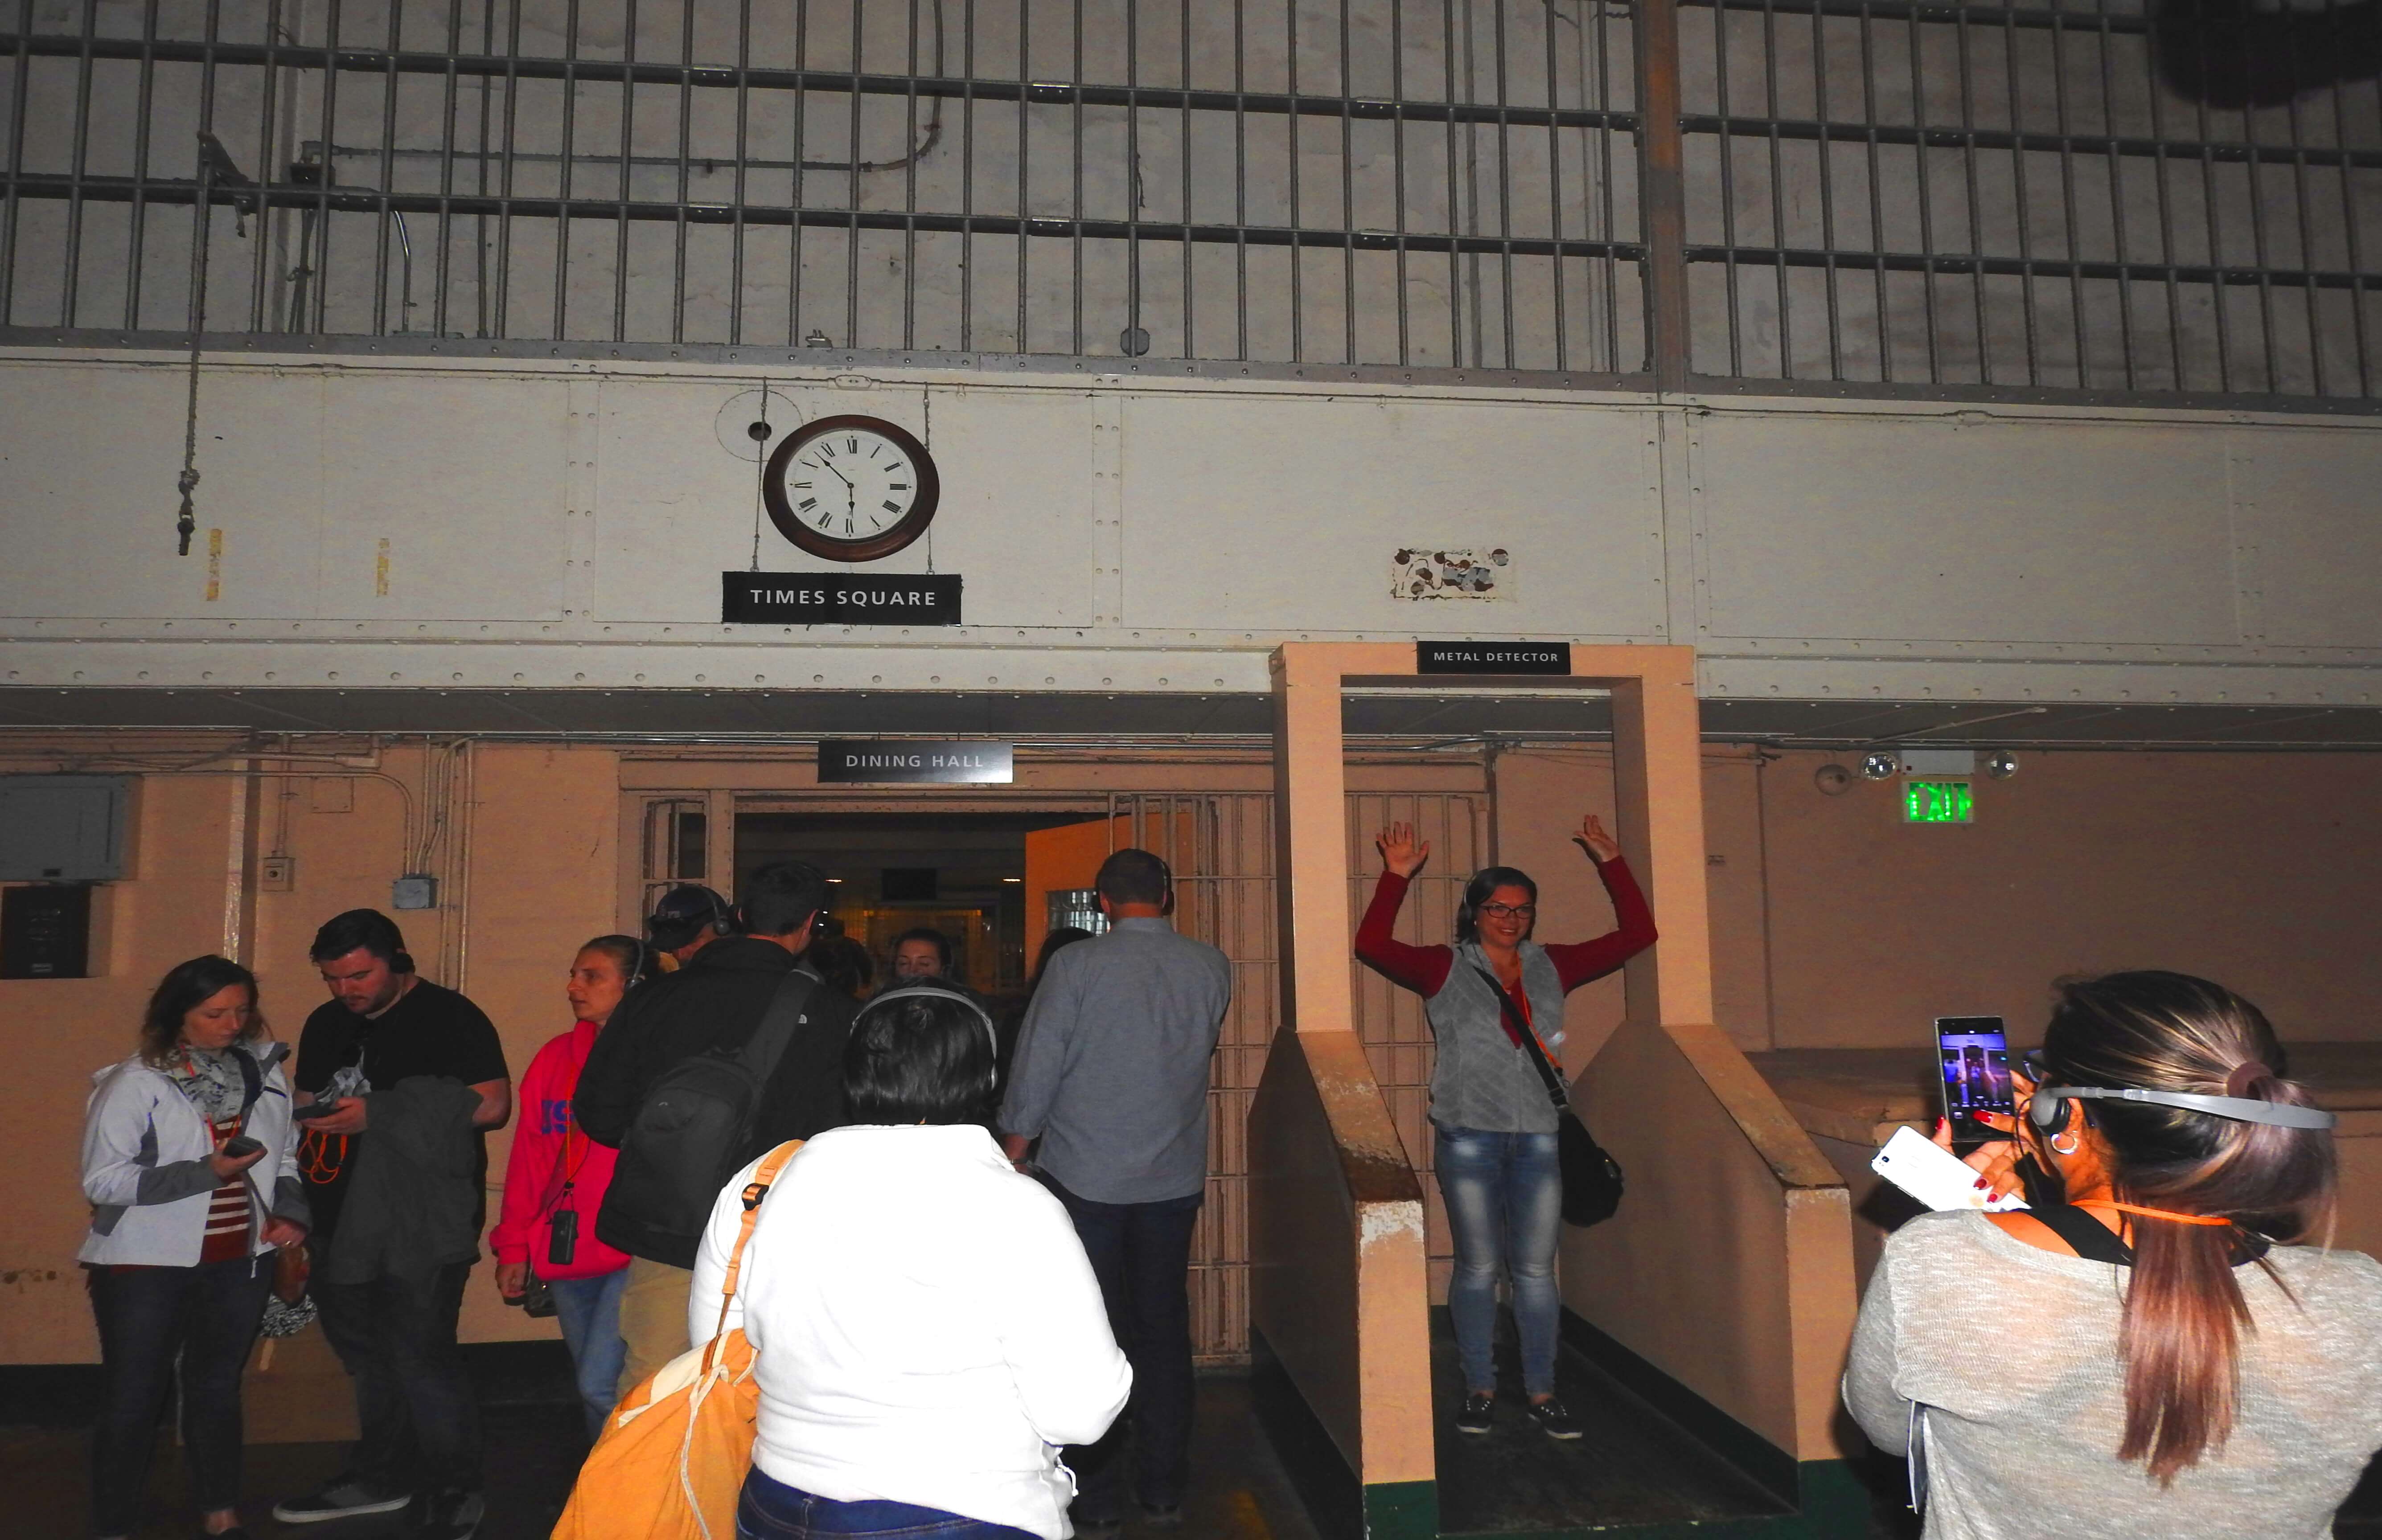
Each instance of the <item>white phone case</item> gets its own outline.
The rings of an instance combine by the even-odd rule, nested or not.
[[[2018,1194],[1997,1197],[1975,1186],[1978,1173],[1958,1158],[1910,1127],[1900,1127],[1871,1162],[1873,1169],[1932,1210],[1976,1209],[1990,1212],[2021,1211],[2029,1207]]]

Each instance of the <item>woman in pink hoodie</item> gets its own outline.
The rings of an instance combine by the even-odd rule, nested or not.
[[[651,950],[634,937],[611,934],[590,941],[577,953],[565,988],[577,1023],[537,1051],[521,1083],[521,1118],[517,1119],[504,1184],[500,1219],[491,1233],[497,1289],[510,1302],[524,1294],[532,1271],[549,1287],[573,1364],[592,1438],[612,1407],[626,1350],[619,1329],[619,1306],[630,1257],[596,1239],[596,1225],[618,1152],[590,1141],[571,1122],[571,1101],[578,1077],[598,1033],[629,989],[654,972]]]

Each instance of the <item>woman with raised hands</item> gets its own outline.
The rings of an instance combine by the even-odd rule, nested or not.
[[[1509,1276],[1529,1416],[1551,1438],[1578,1439],[1581,1426],[1555,1395],[1554,1375],[1560,1301],[1554,1270],[1562,1201],[1557,1114],[1522,1033],[1533,1033],[1550,1066],[1560,1065],[1565,998],[1572,989],[1614,972],[1657,939],[1652,916],[1615,842],[1593,814],[1585,816],[1575,838],[1593,862],[1616,913],[1616,929],[1586,942],[1542,945],[1532,939],[1538,906],[1537,883],[1516,868],[1492,864],[1471,877],[1456,915],[1455,945],[1411,946],[1392,934],[1410,882],[1430,854],[1409,825],[1391,823],[1376,837],[1385,870],[1355,938],[1357,957],[1394,982],[1423,996],[1437,1049],[1430,1093],[1437,1172],[1456,1253],[1449,1302],[1467,1391],[1454,1424],[1462,1434],[1486,1435],[1492,1427],[1496,1391],[1493,1351],[1498,1273]]]

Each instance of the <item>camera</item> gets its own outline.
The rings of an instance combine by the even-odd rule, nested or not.
[[[559,1209],[553,1215],[550,1225],[547,1261],[551,1265],[567,1265],[571,1264],[575,1255],[576,1241],[579,1216],[574,1209]]]

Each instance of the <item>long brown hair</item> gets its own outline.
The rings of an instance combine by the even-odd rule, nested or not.
[[[2072,1103],[2106,1139],[2117,1195],[2123,1202],[2231,1219],[2231,1228],[2142,1218],[2131,1226],[2135,1260],[2123,1310],[2119,1351],[2126,1365],[2126,1420],[2118,1458],[2141,1461],[2164,1485],[2227,1441],[2238,1403],[2241,1336],[2256,1327],[2234,1271],[2244,1242],[2254,1237],[2294,1242],[2330,1222],[2336,1186],[2335,1150],[2328,1131],[2263,1125],[2153,1103]],[[2286,1078],[2284,1050],[2258,1008],[2216,984],[2175,972],[2144,971],[2062,982],[2044,1043],[2044,1067],[2054,1083],[2241,1096],[2290,1105],[2309,1105],[2307,1088]]]
[[[168,972],[155,988],[145,1009],[140,1038],[140,1057],[153,1067],[163,1067],[177,1050],[186,1014],[225,988],[238,984],[247,989],[252,1012],[249,1025],[237,1041],[252,1042],[267,1034],[255,977],[246,967],[213,954],[183,961]]]

